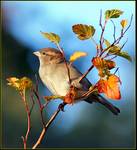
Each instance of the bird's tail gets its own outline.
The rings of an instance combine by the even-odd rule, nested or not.
[[[119,108],[118,108],[105,99],[104,97],[98,94],[99,95],[92,94],[89,98],[85,100],[85,101],[89,103],[96,102],[97,102],[103,105],[113,113],[113,114],[118,115],[120,112]]]

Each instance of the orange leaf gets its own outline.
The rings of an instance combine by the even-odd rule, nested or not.
[[[102,69],[107,67],[109,70],[115,67],[115,65],[116,65],[114,61],[108,60],[106,60],[100,57],[94,57],[92,60],[93,65],[98,69]]]
[[[127,26],[128,21],[124,19],[125,20],[123,20],[120,22],[123,29],[124,28]]]
[[[103,68],[105,67],[106,63],[104,59],[100,57],[94,57],[92,60],[93,65],[98,69]]]
[[[109,70],[115,68],[116,65],[114,61],[108,60],[106,60],[106,64]]]
[[[68,104],[73,104],[74,102],[74,100],[77,94],[76,88],[74,86],[70,87],[70,90],[69,91],[66,95],[64,99],[64,102]]]
[[[118,82],[120,82],[119,78],[115,75],[110,75],[112,76],[109,76],[108,80],[100,79],[97,86],[98,88],[99,93],[104,93],[108,98],[112,99],[116,99],[117,100],[121,98],[121,96],[119,88]]]

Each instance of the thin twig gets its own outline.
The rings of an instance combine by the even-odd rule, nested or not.
[[[113,74],[115,75],[116,73],[119,69],[119,68],[118,66]]]
[[[103,36],[106,26],[108,20],[106,19],[105,18],[104,27],[103,25],[102,30],[100,38],[100,50],[103,51],[103,44],[102,39],[103,41]]]
[[[42,125],[45,126],[45,123],[43,115],[43,108],[44,108],[42,104],[41,103],[40,99],[41,99],[39,95],[39,89],[38,84],[39,86],[39,81],[37,75],[35,75],[36,81],[36,85],[34,89],[33,87],[33,92],[35,95],[37,99],[38,105],[39,105],[40,113],[41,117]]]
[[[79,80],[79,84],[81,82],[83,78],[85,78],[90,71],[94,68],[94,65],[90,66],[90,68],[86,71],[87,72],[83,74]]]
[[[132,13],[129,25],[126,29],[123,34],[125,34],[127,32],[131,25],[133,19],[133,15]]]
[[[37,99],[39,105],[40,113],[41,117],[42,125],[45,126],[45,123],[43,115],[43,106],[40,101],[40,97],[38,93],[34,88],[33,91]]]
[[[35,103],[33,95],[33,90],[31,88],[30,95],[32,103],[32,105],[30,109],[30,116],[34,107]]]
[[[108,50],[108,49],[112,47],[116,44],[118,44],[126,32],[127,32],[131,25],[133,18],[133,14],[132,14],[129,25],[126,29],[122,34],[123,35],[121,35],[108,47],[101,52],[100,57],[102,56],[104,52]]]
[[[91,39],[94,44],[95,44],[97,52],[96,56],[98,56],[100,52],[99,51],[99,47],[97,43],[94,39],[93,36]],[[70,65],[71,65],[71,64],[70,63]]]
[[[127,39],[121,47],[120,50],[122,50],[126,43],[127,43],[128,39]]]
[[[79,99],[87,97],[93,93],[95,91],[96,91],[97,84],[95,84],[93,88],[91,89],[93,90],[90,90],[85,93],[80,97],[79,98]]]
[[[59,49],[63,56],[66,67],[69,81],[69,84],[71,84],[70,72],[69,67],[65,58],[64,50],[61,48],[59,44],[56,44],[57,48]]]
[[[128,30],[130,28],[133,18],[133,13],[131,16],[130,22],[128,26],[124,32],[122,28],[121,36],[114,42],[117,44],[119,43],[122,38]]]
[[[119,55],[114,55],[113,57],[108,60],[111,60],[115,59],[115,58]]]
[[[99,24],[102,30],[103,27],[102,26],[102,10],[100,10],[100,17]]]
[[[91,38],[92,42],[96,45],[94,46],[97,46],[97,44],[93,37]]]
[[[107,54],[102,57],[103,59],[109,56],[111,54],[107,53],[105,53]]]
[[[113,25],[114,29],[113,36],[115,42],[116,39],[116,27],[112,19],[111,21]]]
[[[24,104],[26,110],[27,116],[28,121],[27,122],[28,126],[27,124],[27,131],[25,137],[22,136],[24,147],[25,150],[27,147],[27,141],[28,137],[31,127],[30,114],[30,112],[28,104],[25,97],[25,91],[21,91],[20,94]]]
[[[63,107],[67,104],[65,103],[61,103],[58,108],[54,113],[46,125],[43,129],[37,141],[32,148],[32,149],[36,149],[37,147],[41,142],[44,137],[45,134],[50,125],[55,119],[59,113],[61,110],[62,112],[62,107]]]

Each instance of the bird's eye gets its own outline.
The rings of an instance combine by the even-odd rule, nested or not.
[[[41,54],[46,55],[46,53],[44,52]]]

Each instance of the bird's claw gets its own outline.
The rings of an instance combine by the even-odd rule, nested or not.
[[[59,105],[59,109],[64,112],[64,108],[66,104],[67,103],[62,102],[64,103],[62,103]]]

